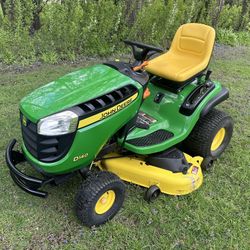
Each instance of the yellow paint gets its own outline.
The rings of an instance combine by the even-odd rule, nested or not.
[[[138,94],[139,93],[135,93],[134,95],[128,98],[122,102],[114,106],[99,113],[92,116],[79,121],[79,123],[78,128],[82,128],[87,126],[96,122],[104,119],[120,111],[129,105],[137,98]]]
[[[225,137],[226,132],[225,128],[221,128],[217,133],[214,138],[212,142],[211,149],[211,151],[214,151],[218,149],[221,145]]]
[[[178,82],[182,82],[187,80],[202,71],[208,66],[211,56],[213,49],[215,38],[215,30],[211,27],[203,24],[193,23],[188,23],[180,26],[176,33],[169,51],[149,61],[147,66],[145,67],[146,71],[158,76],[174,81]]]
[[[27,120],[26,117],[23,116],[22,119],[22,123],[26,128],[27,124]]]
[[[78,156],[73,157],[73,161],[77,161],[81,159],[87,158],[89,154],[87,153],[83,153],[85,154],[82,154]]]
[[[203,159],[202,157],[192,157],[186,154],[185,155],[186,160],[192,164],[187,173],[188,174],[178,173],[174,173],[170,171],[150,165],[147,165],[144,160],[144,158],[133,156],[135,157],[126,157],[103,160],[97,164],[102,170],[106,170],[112,172],[116,174],[125,181],[140,185],[147,188],[153,185],[157,185],[163,193],[174,195],[182,195],[187,194],[199,188],[203,181],[203,176],[202,171],[200,165]],[[115,154],[105,155],[105,157],[114,156],[118,156]],[[198,170],[195,175],[194,170]]]
[[[103,214],[107,212],[113,205],[115,200],[115,192],[113,190],[109,190],[103,194],[98,200],[95,206],[95,212],[98,214]]]

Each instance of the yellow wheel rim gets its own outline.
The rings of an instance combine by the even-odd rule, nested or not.
[[[221,128],[217,133],[214,138],[212,142],[211,149],[211,151],[214,151],[218,149],[221,145],[225,137],[226,132],[225,128]]]
[[[115,200],[115,192],[111,190],[109,190],[103,194],[98,200],[95,206],[95,212],[98,214],[103,214],[107,212],[113,205]]]

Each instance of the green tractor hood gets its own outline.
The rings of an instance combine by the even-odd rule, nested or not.
[[[112,91],[128,84],[135,83],[135,81],[112,68],[104,65],[99,64],[82,69],[68,74],[48,84],[37,89],[22,99],[20,103],[20,110],[25,116],[33,122],[36,122],[42,118],[74,106],[96,97]]]

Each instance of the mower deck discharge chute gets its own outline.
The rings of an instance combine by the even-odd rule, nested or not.
[[[122,180],[140,185],[147,188],[144,199],[151,201],[161,193],[176,195],[188,194],[201,186],[203,179],[202,171],[211,167],[213,162],[222,154],[229,143],[233,132],[232,118],[214,107],[229,97],[228,90],[210,78],[211,71],[207,69],[212,52],[215,36],[215,30],[207,25],[190,23],[182,25],[177,31],[169,51],[165,52],[160,48],[133,41],[125,40],[126,44],[132,47],[134,62],[130,63],[118,61],[91,66],[68,74],[36,90],[23,98],[20,104],[20,117],[23,142],[20,151],[14,149],[16,140],[11,141],[6,150],[6,160],[12,178],[17,185],[27,192],[37,196],[46,197],[47,193],[42,190],[45,185],[50,184],[57,185],[67,180],[76,173],[80,173],[83,178],[83,183],[76,196],[76,214],[84,225],[89,226],[102,224],[111,219],[120,209],[124,201],[125,186]],[[26,160],[41,174],[42,178],[29,176],[19,170],[17,165]]]

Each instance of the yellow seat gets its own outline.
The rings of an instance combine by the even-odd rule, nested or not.
[[[148,72],[157,76],[177,82],[184,82],[205,70],[208,66],[213,49],[215,38],[215,30],[211,27],[203,24],[193,23],[188,23],[180,26],[176,33],[171,45],[169,51],[149,61],[147,66],[145,68]]]

